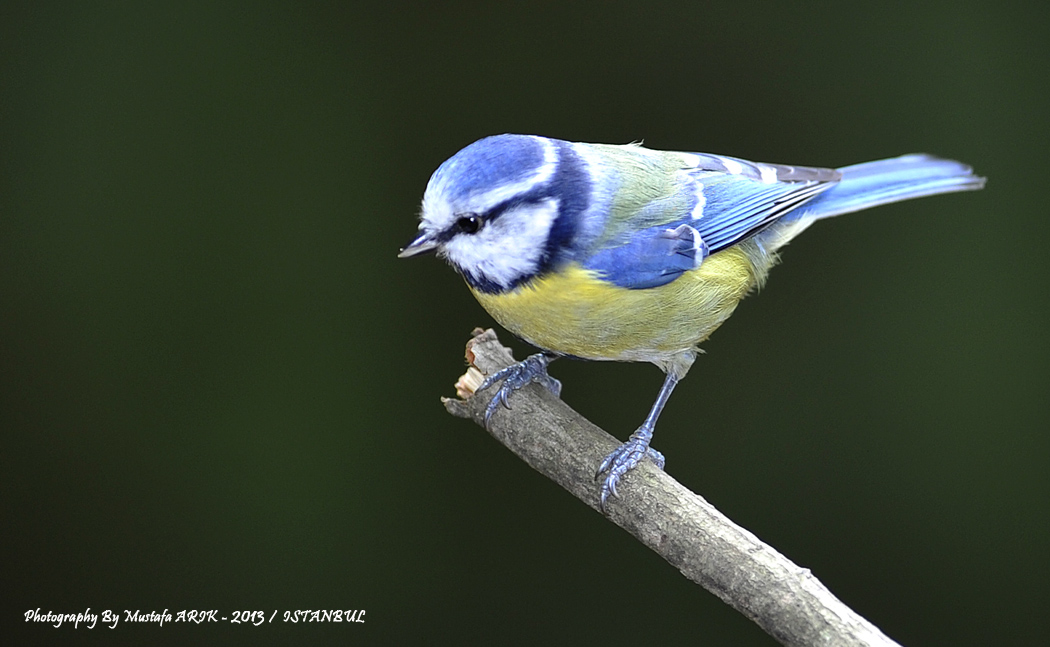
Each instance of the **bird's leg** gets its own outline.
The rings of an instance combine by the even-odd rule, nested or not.
[[[487,377],[475,391],[480,391],[503,379],[502,384],[487,406],[485,413],[485,423],[487,428],[491,417],[500,404],[509,409],[508,399],[509,395],[530,383],[535,382],[545,387],[556,396],[560,396],[561,388],[560,381],[550,376],[547,371],[548,364],[559,356],[552,353],[542,352],[530,356],[518,363],[501,370]]]
[[[669,373],[666,377],[658,396],[643,424],[621,445],[604,459],[597,471],[596,478],[606,474],[600,489],[600,505],[603,512],[610,494],[618,496],[616,486],[622,476],[637,466],[644,456],[648,455],[658,468],[663,469],[666,460],[662,454],[649,446],[652,438],[655,425],[679,378]]]

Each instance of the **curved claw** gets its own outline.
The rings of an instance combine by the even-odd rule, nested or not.
[[[499,381],[504,381],[486,407],[484,419],[487,427],[493,414],[500,404],[509,409],[511,408],[508,399],[511,394],[530,383],[535,382],[545,387],[555,395],[560,397],[561,387],[561,382],[547,374],[547,367],[553,358],[540,352],[528,357],[522,361],[501,370],[487,377],[475,391],[479,392]]]
[[[606,513],[606,506],[609,496],[619,496],[616,487],[622,476],[636,467],[645,456],[649,457],[658,468],[662,470],[665,464],[665,458],[661,453],[649,446],[652,432],[643,428],[632,434],[629,440],[621,445],[604,459],[595,474],[595,479],[606,474],[600,489],[600,509]]]

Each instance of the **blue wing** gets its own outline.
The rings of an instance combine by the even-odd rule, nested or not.
[[[621,287],[632,289],[654,288],[669,283],[685,272],[697,268],[709,252],[701,236],[695,228],[685,223],[676,227],[658,226],[636,232],[626,244],[601,250],[589,257],[583,264],[585,268],[597,271],[607,280]]]
[[[584,267],[598,271],[604,279],[625,288],[642,289],[657,287],[669,283],[685,272],[696,268],[707,256],[752,236],[837,183],[841,176],[837,170],[754,163],[734,158],[698,153],[699,165],[680,174],[680,181],[690,185],[680,187],[681,192],[694,196],[682,213],[666,214],[662,219],[667,223],[632,232],[626,241],[597,251],[584,261]],[[647,212],[660,204],[655,201],[639,210],[650,222],[653,216]]]
[[[833,169],[755,163],[728,157],[712,155],[701,155],[701,166],[689,174],[700,186],[703,205],[694,225],[713,254],[755,234],[833,186],[840,180],[841,174]]]

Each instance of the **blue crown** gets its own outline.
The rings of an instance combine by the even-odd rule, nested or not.
[[[442,164],[433,175],[431,182],[442,186],[447,197],[454,201],[491,188],[526,180],[545,162],[545,145],[542,139],[524,135],[504,134],[484,138],[466,147]]]

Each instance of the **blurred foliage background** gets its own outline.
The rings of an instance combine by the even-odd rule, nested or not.
[[[431,643],[772,645],[773,639],[511,455],[476,426],[445,414],[437,398],[452,394],[470,329],[492,324],[453,272],[436,259],[395,259],[415,231],[419,201],[430,173],[459,148],[484,135],[507,132],[730,154],[765,161],[834,166],[921,150],[968,161],[991,180],[986,191],[910,202],[821,223],[792,244],[761,295],[745,301],[675,393],[655,438],[671,474],[817,576],[850,605],[904,645],[1034,644],[1045,637],[1046,602],[1050,601],[1050,428],[1047,324],[1050,269],[1046,199],[1050,9],[1046,3],[700,3],[653,0],[642,3],[4,3],[0,9],[0,423],[2,435],[4,631],[20,644],[94,641],[102,644]],[[339,625],[46,627],[23,622],[26,609],[46,610],[367,609],[365,624]],[[562,362],[554,365],[568,403],[622,438],[642,420],[661,382],[655,367]]]

